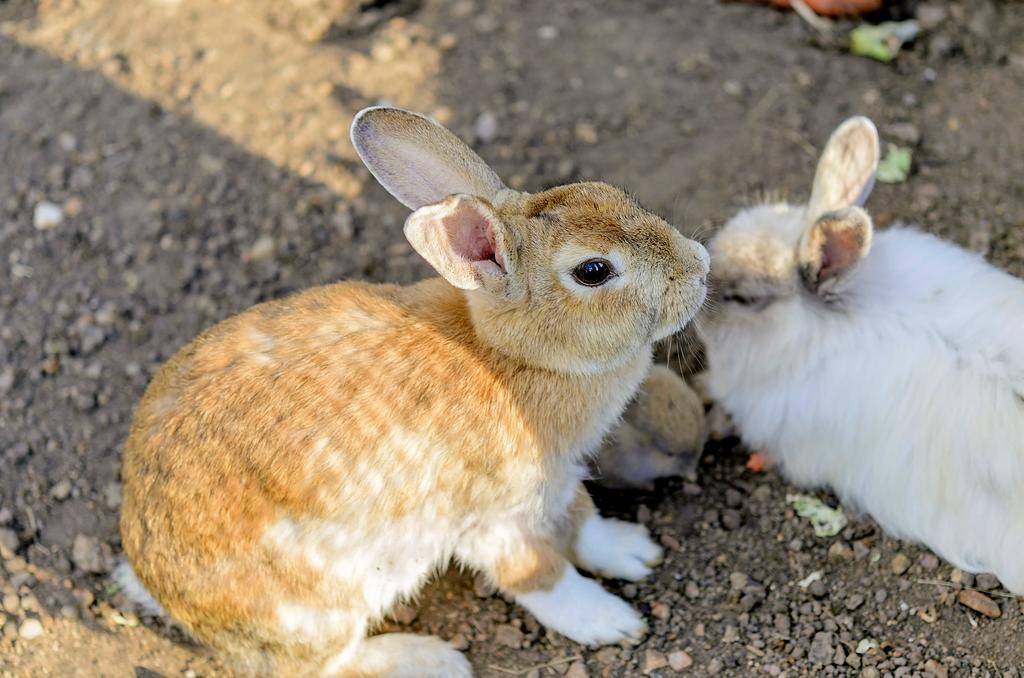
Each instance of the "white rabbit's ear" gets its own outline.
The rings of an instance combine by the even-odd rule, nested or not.
[[[842,283],[856,266],[869,253],[873,230],[871,217],[860,207],[850,207],[845,209],[826,213],[805,231],[798,246],[797,256],[801,278],[809,290],[820,295],[828,295],[840,290]]]
[[[477,154],[448,130],[424,116],[401,109],[386,107],[372,107],[360,111],[354,118],[351,129],[351,140],[360,157],[380,184],[402,203],[414,210],[440,201],[452,194],[474,195],[492,201],[505,187],[499,178]]]
[[[414,249],[434,267],[438,273],[454,286],[463,289],[477,289],[483,287],[491,291],[499,292],[505,288],[513,265],[509,257],[509,233],[491,207],[484,201],[470,195],[453,195],[438,203],[419,208],[408,217],[404,228],[406,236]]]
[[[811,196],[805,212],[805,222],[811,223],[827,212],[863,205],[869,196],[874,184],[875,174],[879,160],[879,142],[877,130],[867,117],[857,116],[847,120],[834,131],[827,144],[818,163]]]

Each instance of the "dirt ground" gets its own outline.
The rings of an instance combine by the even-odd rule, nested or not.
[[[363,105],[386,101],[432,114],[474,145],[515,188],[537,189],[580,178],[599,178],[623,185],[686,232],[707,234],[736,208],[771,188],[806,197],[817,151],[833,126],[852,113],[871,115],[885,138],[914,148],[914,171],[905,183],[879,186],[869,204],[881,224],[907,219],[982,253],[1018,276],[1024,271],[1024,3],[982,0],[900,4],[873,19],[919,17],[925,32],[893,65],[848,54],[789,12],[715,0],[677,2],[408,0],[294,2],[208,0],[0,0],[0,557],[0,676],[224,676],[216,659],[157,621],[135,617],[106,576],[118,552],[119,456],[134,405],[157,366],[199,330],[255,302],[342,277],[409,283],[430,273],[400,237],[405,210],[371,181],[346,140],[351,115]],[[594,491],[605,511],[645,522],[667,548],[668,558],[651,579],[638,585],[608,584],[645,612],[652,631],[639,647],[587,650],[543,630],[523,610],[476,586],[471,575],[451,572],[427,588],[417,606],[399,611],[395,624],[441,635],[465,649],[480,676],[775,675],[1021,675],[1024,667],[1024,604],[986,576],[963,575],[920,548],[888,539],[866,518],[857,518],[835,539],[819,539],[784,501],[791,489],[773,473],[752,474],[735,440],[712,444],[694,481],[670,480],[651,493]],[[984,617],[955,602],[958,589],[982,589],[1000,608],[1000,618]]]

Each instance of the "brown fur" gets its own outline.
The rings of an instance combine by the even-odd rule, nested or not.
[[[259,670],[288,675],[312,671],[364,631],[342,625],[315,642],[282,631],[276,607],[284,600],[318,609],[344,609],[374,621],[380,613],[367,604],[359,578],[329,577],[304,552],[286,552],[273,542],[271,527],[290,520],[309,538],[318,525],[355,526],[386,538],[402,520],[419,520],[428,509],[435,521],[459,522],[529,503],[552,483],[564,482],[567,465],[581,459],[620,412],[648,368],[650,342],[693,315],[706,266],[690,255],[681,236],[616,189],[602,184],[582,184],[532,196],[508,193],[493,206],[511,244],[514,289],[498,296],[487,290],[464,292],[437,278],[406,287],[348,282],[320,287],[252,308],[205,331],[168,361],[153,379],[137,410],[124,452],[123,548],[139,579],[169,613],[199,639]],[[578,527],[594,508],[581,486],[572,509],[554,533],[540,533],[498,562],[484,564],[503,589],[518,593],[552,586],[565,564]],[[551,270],[551,253],[566,243],[624,249],[638,270],[636,284],[582,298],[567,291]]]

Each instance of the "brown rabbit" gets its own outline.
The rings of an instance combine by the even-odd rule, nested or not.
[[[646,628],[636,611],[574,568],[639,580],[662,555],[641,526],[599,517],[580,481],[586,462],[651,367],[651,343],[681,328],[704,301],[707,252],[610,185],[583,182],[532,195],[509,190],[477,155],[448,131],[420,115],[392,108],[370,108],[356,116],[351,134],[358,153],[383,186],[413,210],[404,227],[408,239],[442,276],[407,287],[349,282],[320,287],[250,309],[207,330],[172,357],[154,378],[138,408],[124,454],[123,545],[131,567],[121,570],[127,590],[161,607],[197,638],[253,671],[278,675],[467,676],[472,674],[465,657],[438,638],[397,633],[368,636],[379,619],[452,559],[482,572],[547,626],[582,644],[599,644],[639,638]]]

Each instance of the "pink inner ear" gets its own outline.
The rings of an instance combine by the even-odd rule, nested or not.
[[[498,250],[495,232],[490,220],[478,210],[465,203],[443,219],[443,224],[452,252],[462,259],[477,266],[482,270],[495,275],[506,273],[505,264]]]
[[[825,279],[845,270],[856,262],[862,245],[860,236],[855,231],[833,228],[826,228],[825,239],[822,248],[819,279]]]

